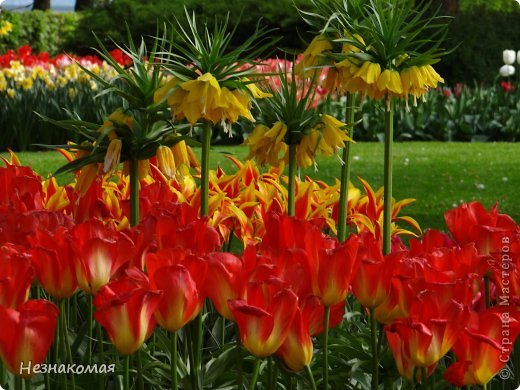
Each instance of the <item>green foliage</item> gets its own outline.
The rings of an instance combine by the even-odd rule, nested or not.
[[[163,0],[154,1],[122,0],[116,0],[86,11],[79,25],[75,42],[71,42],[76,48],[83,49],[95,45],[92,35],[92,31],[102,38],[105,45],[113,45],[112,41],[119,42],[123,41],[126,37],[124,20],[130,25],[134,39],[144,36],[152,36],[156,34],[157,25],[174,19],[185,20],[184,13],[184,6],[190,12],[196,12],[198,20],[211,22],[215,19],[224,20],[229,12],[232,24],[240,18],[240,22],[234,37],[234,44],[242,42],[243,38],[251,35],[260,19],[266,28],[277,28],[272,37],[282,37],[281,46],[300,49],[304,46],[298,34],[304,34],[307,28],[295,9],[292,0],[281,0],[274,2],[260,2],[253,0],[204,1],[194,0],[179,1]],[[304,0],[295,0],[294,3],[299,7],[304,8],[308,7],[308,2]]]
[[[72,39],[75,34],[80,18],[80,14],[74,13],[58,13],[47,11],[15,12],[1,11],[0,19],[10,21],[13,26],[13,30],[6,36],[0,39],[0,50],[3,54],[8,49],[16,50],[19,46],[30,45],[37,52],[41,52],[45,51],[52,55],[59,54],[68,44]]]
[[[447,87],[442,90],[430,91],[420,103],[407,109],[403,104],[395,107],[395,121],[394,130],[395,138],[402,141],[419,140],[462,141],[466,142],[485,141],[503,141],[516,142],[520,140],[520,92],[517,88],[507,93],[497,82],[493,87],[486,87],[476,84],[472,87],[464,86],[459,86],[453,90]],[[384,107],[381,102],[373,101],[366,99],[360,109],[357,117],[361,119],[355,130],[355,140],[374,141],[383,141],[384,125],[380,119],[383,114]],[[324,110],[341,119],[345,102],[329,101]]]
[[[487,11],[483,8],[475,8],[458,14],[451,25],[447,44],[449,48],[459,45],[455,51],[444,58],[436,67],[439,73],[451,84],[458,82],[470,83],[474,81],[491,83],[498,73],[499,66],[503,65],[502,58],[502,51],[506,49],[519,50],[520,46],[520,7],[512,0],[510,1],[515,7],[514,12]]]

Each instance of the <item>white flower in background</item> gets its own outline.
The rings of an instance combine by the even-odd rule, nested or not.
[[[520,64],[520,49],[517,53],[517,63]]]
[[[512,65],[515,61],[517,56],[515,51],[513,50],[504,50],[503,53],[503,62],[507,65]]]
[[[504,77],[508,77],[511,76],[515,74],[515,70],[514,66],[510,65],[503,65],[499,70],[500,75]]]

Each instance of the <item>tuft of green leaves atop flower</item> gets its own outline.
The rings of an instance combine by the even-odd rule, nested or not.
[[[289,158],[287,151],[290,146],[296,146],[296,164],[300,167],[308,167],[312,165],[318,152],[329,157],[344,147],[344,143],[351,140],[345,132],[346,125],[333,117],[322,113],[318,108],[312,106],[313,97],[316,92],[314,78],[310,84],[296,82],[294,66],[290,71],[281,68],[279,88],[269,84],[269,92],[273,97],[264,101],[261,107],[262,116],[258,124],[245,142],[250,146],[249,158],[255,157],[259,164],[268,164],[274,166],[278,166],[283,162],[287,163]]]
[[[274,42],[269,36],[270,30],[257,26],[254,33],[237,47],[229,46],[237,26],[229,31],[229,16],[223,22],[215,21],[212,30],[207,24],[199,25],[194,13],[190,15],[186,10],[187,26],[183,26],[178,19],[171,27],[173,34],[167,39],[163,39],[161,58],[168,76],[166,82],[155,94],[155,103],[166,102],[171,109],[174,119],[179,120],[185,119],[192,125],[204,120],[213,124],[219,123],[226,129],[240,117],[254,121],[250,111],[253,98],[267,97],[254,84],[260,76],[254,70],[256,59],[270,48]]]
[[[411,94],[415,100],[444,80],[432,67],[447,51],[441,47],[447,32],[447,17],[439,16],[438,9],[432,13],[430,9],[431,1],[423,2],[415,9],[413,2],[398,0],[371,0],[362,5],[356,0],[333,1],[329,4],[322,0],[314,0],[319,11],[307,19],[312,23],[325,23],[320,32],[320,36],[331,41],[329,51],[321,56],[334,59],[334,67],[328,74],[327,86],[350,92],[359,92],[374,99],[389,98],[393,96],[407,100]],[[337,50],[337,43],[341,43],[341,50]]]
[[[128,47],[120,49],[131,58],[132,64],[127,67],[120,66],[111,56],[99,40],[100,49],[96,52],[114,68],[117,74],[113,79],[106,79],[84,67],[81,68],[102,86],[98,96],[105,94],[113,94],[122,98],[123,105],[108,115],[102,124],[84,122],[79,118],[75,117],[70,120],[58,121],[48,118],[43,118],[62,128],[78,133],[82,141],[79,145],[73,144],[51,146],[51,148],[62,148],[77,152],[76,159],[58,169],[55,174],[76,171],[88,166],[89,177],[85,182],[90,182],[93,176],[110,173],[118,168],[120,162],[145,160],[154,156],[158,147],[162,145],[171,146],[183,139],[181,133],[189,129],[180,127],[174,129],[168,108],[164,103],[154,103],[154,94],[161,84],[163,77],[157,55],[158,39],[152,49],[148,50],[143,40],[137,48],[130,38]]]

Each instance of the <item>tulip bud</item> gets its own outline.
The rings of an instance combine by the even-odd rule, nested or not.
[[[503,53],[503,60],[506,65],[512,65],[515,61],[516,52],[513,50],[504,50]]]
[[[517,53],[517,63],[520,64],[520,49]]]
[[[500,75],[503,77],[507,77],[511,76],[515,74],[515,70],[514,66],[510,65],[503,65],[499,70]]]

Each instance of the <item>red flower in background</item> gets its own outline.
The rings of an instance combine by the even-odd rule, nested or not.
[[[5,245],[0,248],[0,305],[9,308],[16,308],[25,302],[28,298],[30,287],[35,274],[29,255],[23,252],[23,248],[19,248],[9,245]]]
[[[500,84],[501,87],[504,93],[509,93],[513,91],[514,91],[515,88],[512,82],[508,81],[502,81]]]
[[[0,334],[0,356],[5,365],[13,374],[26,377],[30,377],[33,373],[27,370],[21,371],[21,365],[28,367],[30,363],[32,367],[43,362],[54,339],[57,320],[59,312],[56,306],[51,302],[44,300],[29,300],[18,307],[18,309],[6,308],[0,304],[0,323],[2,327]]]
[[[127,269],[121,278],[106,285],[100,289],[93,302],[96,309],[93,316],[106,330],[112,343],[122,355],[129,355],[137,351],[146,340],[151,336],[156,323],[153,314],[159,303],[162,293],[150,290],[148,277],[137,268]]]
[[[486,384],[506,365],[516,339],[520,331],[520,313],[514,307],[504,306],[490,309],[484,312],[471,312],[469,322],[464,332],[460,334],[453,348],[457,361],[448,367],[443,376],[445,380],[460,388],[466,385],[481,385]]]
[[[0,186],[2,190],[0,193],[0,211],[5,212],[9,210],[14,210],[20,212],[25,212],[31,210],[43,209],[43,192],[41,178],[31,168],[8,164],[6,167],[0,167]]]

